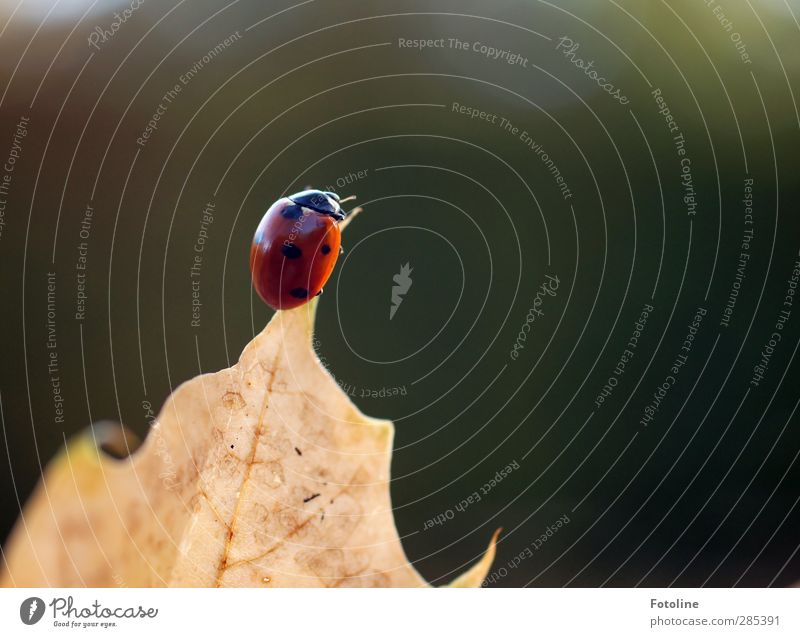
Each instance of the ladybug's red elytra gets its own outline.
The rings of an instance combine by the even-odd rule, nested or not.
[[[321,292],[332,272],[340,252],[341,244],[341,234],[339,224],[346,216],[340,205],[340,197],[332,192],[316,190],[306,190],[277,201],[270,207],[260,222],[254,236],[250,253],[250,267],[253,285],[259,296],[273,309],[291,309],[302,305]]]

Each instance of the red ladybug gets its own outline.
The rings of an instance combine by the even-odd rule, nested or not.
[[[268,210],[260,222],[253,239],[250,255],[250,267],[253,285],[259,296],[274,309],[291,309],[302,305],[321,292],[332,272],[340,252],[341,238],[339,223],[347,216],[341,208],[339,196],[335,193],[316,190],[307,190],[278,200]]]

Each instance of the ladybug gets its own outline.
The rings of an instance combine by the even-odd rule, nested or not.
[[[315,296],[319,295],[332,272],[341,250],[341,235],[340,224],[347,215],[341,208],[339,196],[332,192],[311,189],[279,199],[269,208],[259,223],[252,242],[250,254],[250,267],[253,285],[257,293],[268,305],[277,310],[294,308],[303,305]]]

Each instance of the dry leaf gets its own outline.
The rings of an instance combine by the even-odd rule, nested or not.
[[[316,301],[296,310],[277,313],[261,334],[248,344],[236,365],[221,372],[199,376],[182,385],[169,397],[144,444],[129,458],[115,459],[100,451],[91,433],[77,438],[50,464],[12,534],[5,551],[7,566],[0,579],[3,586],[426,586],[425,581],[406,559],[394,523],[388,486],[393,423],[364,416],[321,365],[310,344]],[[452,584],[459,586],[480,586],[494,558],[495,533],[485,557]]]

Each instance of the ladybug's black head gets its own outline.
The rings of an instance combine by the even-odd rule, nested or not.
[[[342,210],[339,204],[339,197],[336,193],[312,189],[303,191],[295,194],[288,197],[294,204],[311,209],[319,213],[328,215],[339,221],[345,219],[345,214]]]

